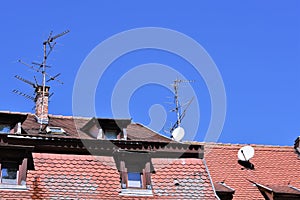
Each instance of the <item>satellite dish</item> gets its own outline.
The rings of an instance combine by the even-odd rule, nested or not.
[[[248,145],[249,146],[245,146],[241,148],[238,152],[238,159],[242,161],[249,161],[254,155],[254,148]]]
[[[172,133],[172,138],[173,136],[174,140],[178,142],[182,140],[185,134],[185,132],[183,128],[181,127],[177,127]]]

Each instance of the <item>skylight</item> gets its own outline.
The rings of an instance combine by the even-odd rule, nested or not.
[[[52,134],[65,134],[66,133],[64,129],[60,127],[49,127],[49,125],[46,129],[46,132]]]

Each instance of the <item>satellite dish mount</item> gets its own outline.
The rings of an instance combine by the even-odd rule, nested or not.
[[[239,149],[238,154],[238,163],[247,169],[251,169],[252,170],[254,169],[254,165],[250,162],[250,159],[254,157],[254,148],[248,145],[246,146],[245,146]]]

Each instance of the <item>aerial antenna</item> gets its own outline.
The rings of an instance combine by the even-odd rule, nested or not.
[[[170,128],[170,132],[174,140],[179,141],[184,137],[185,132],[183,128],[181,127],[181,123],[185,115],[188,108],[192,102],[194,98],[194,97],[188,101],[185,105],[180,105],[179,96],[179,85],[182,83],[188,83],[195,82],[192,80],[184,80],[176,79],[172,85],[174,90],[174,99],[175,107],[172,111],[176,113],[177,120],[176,121],[172,127]]]
[[[18,62],[28,67],[36,72],[41,73],[44,71],[42,70],[43,65],[35,62],[32,62],[32,64],[37,65],[40,67],[38,68],[33,66],[19,59]],[[45,76],[49,78],[46,82],[48,82],[52,80],[56,80],[58,83],[63,84],[63,82],[56,78],[60,75],[60,73],[54,76],[52,76],[47,73],[46,72],[45,70],[44,72]],[[48,68],[52,67],[47,65],[44,67]],[[36,81],[36,77],[34,75],[34,77]],[[39,85],[41,84],[36,84]]]
[[[37,66],[39,66],[39,68],[42,68],[43,66],[43,64],[41,63],[33,62],[31,63]],[[51,68],[51,66],[45,65],[45,67],[50,68]]]
[[[52,37],[52,33],[54,33],[51,31],[47,40],[43,42],[43,51],[44,53],[42,65],[42,88],[42,113],[44,113],[44,100],[45,96],[46,78],[46,64],[48,56],[49,56],[53,49],[56,43],[57,42],[54,42],[56,39],[68,33],[70,31],[68,30],[65,31],[59,34]],[[50,47],[49,51],[47,51],[47,45]],[[41,122],[40,131],[42,130],[42,124]],[[54,80],[56,79],[52,77],[52,80]]]
[[[21,92],[15,89],[14,88],[13,92],[26,98],[30,100],[34,101],[34,97],[31,96]]]
[[[15,75],[15,79],[16,78],[32,86],[34,87],[32,88],[36,88],[37,86],[38,85],[34,83],[21,77],[22,76]]]
[[[45,114],[44,101],[46,97],[46,96],[45,92],[47,87],[47,95],[48,99],[55,93],[51,93],[50,96],[48,92],[49,90],[49,86],[46,86],[46,82],[49,82],[54,80],[59,83],[63,85],[63,82],[56,78],[59,77],[61,73],[59,73],[54,76],[49,75],[46,71],[47,68],[51,68],[51,66],[47,65],[46,65],[48,57],[53,50],[56,44],[55,40],[60,37],[70,32],[67,30],[63,32],[54,36],[52,34],[53,32],[51,31],[47,39],[48,40],[43,41],[43,58],[42,62],[33,62],[29,64],[20,60],[17,61],[26,66],[32,70],[42,75],[41,79],[41,83],[39,83],[35,75],[34,77],[35,83],[32,82],[17,75],[14,77],[32,86],[35,88],[36,95],[39,91],[40,92],[42,100],[41,101],[41,111],[42,115]],[[36,101],[36,99],[17,90],[12,91],[29,99]],[[42,124],[45,123],[43,120],[39,120],[39,121],[41,125],[40,130],[42,130]]]

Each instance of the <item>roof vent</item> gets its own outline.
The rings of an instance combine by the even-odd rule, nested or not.
[[[180,184],[178,179],[176,177],[174,180],[174,184],[175,186],[179,186]]]

